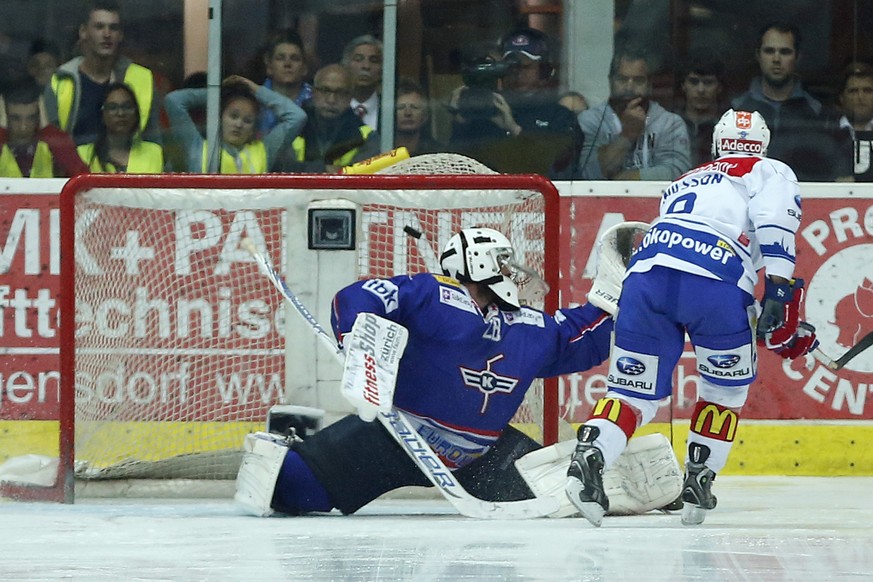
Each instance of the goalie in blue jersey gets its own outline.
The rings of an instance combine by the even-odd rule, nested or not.
[[[511,243],[501,232],[488,228],[466,228],[454,235],[440,257],[443,274],[420,274],[359,281],[337,292],[333,302],[331,324],[340,346],[348,347],[358,314],[373,314],[406,327],[409,338],[396,370],[392,403],[468,493],[481,500],[503,503],[553,495],[560,506],[553,516],[577,514],[564,491],[567,464],[576,441],[544,448],[509,424],[534,379],[584,371],[602,362],[608,357],[615,307],[625,269],[619,244],[634,237],[616,235],[646,228],[642,223],[623,223],[602,237],[601,266],[586,304],[550,315],[520,303]],[[236,501],[250,514],[265,516],[276,512],[293,515],[337,509],[349,515],[385,493],[403,486],[431,486],[431,482],[380,422],[374,422],[372,413],[346,417],[302,440],[256,433],[246,438],[246,454],[237,481]],[[678,497],[682,474],[668,441],[660,434],[638,439],[606,478],[614,486],[615,513],[637,513],[663,507]]]

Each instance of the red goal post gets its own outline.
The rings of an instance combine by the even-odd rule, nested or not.
[[[479,224],[501,229],[513,242],[520,261],[540,273],[552,290],[538,306],[550,312],[558,307],[558,192],[550,181],[534,175],[282,175],[230,176],[170,175],[149,176],[93,174],[71,179],[61,193],[61,349],[58,446],[60,462],[54,486],[3,486],[4,497],[73,501],[76,479],[115,479],[233,479],[244,434],[262,428],[270,405],[288,403],[325,409],[327,424],[351,411],[338,395],[339,367],[319,349],[311,331],[285,312],[281,300],[238,244],[245,236],[266,248],[290,285],[323,324],[328,323],[330,298],[340,287],[357,279],[438,270],[439,251],[458,228]],[[534,386],[516,420],[546,444],[558,440],[557,381],[553,380]],[[319,224],[312,211],[327,211],[328,226],[334,211],[353,210],[354,250],[310,250],[310,226]],[[416,239],[405,226],[425,235]]]

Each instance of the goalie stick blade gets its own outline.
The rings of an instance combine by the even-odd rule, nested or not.
[[[560,507],[559,501],[552,497],[548,497],[509,502],[489,502],[480,500],[476,498],[469,500],[464,499],[456,501],[454,505],[463,516],[483,519],[510,520],[527,519],[545,517],[557,511]]]

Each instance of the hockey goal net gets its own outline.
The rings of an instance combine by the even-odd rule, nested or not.
[[[401,175],[329,176],[177,176],[87,175],[69,181],[61,194],[61,378],[58,473],[54,485],[38,487],[5,486],[6,496],[72,501],[75,481],[150,479],[184,483],[194,480],[232,480],[238,468],[244,434],[262,429],[270,406],[285,403],[323,409],[326,425],[351,411],[337,390],[342,369],[319,346],[313,333],[291,313],[239,243],[247,237],[270,254],[288,283],[324,326],[329,322],[330,299],[338,289],[358,279],[439,270],[438,254],[456,229],[474,225],[492,226],[505,233],[515,245],[518,259],[539,273],[552,289],[557,290],[557,192],[550,182],[537,176],[498,175],[449,157],[457,175],[433,175],[447,170],[442,166],[408,164]],[[541,383],[532,388],[515,421],[536,438],[554,443],[557,433],[556,392]],[[538,300],[537,307],[553,310],[557,304],[556,290]]]

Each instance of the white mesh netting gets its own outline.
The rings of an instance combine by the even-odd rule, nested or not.
[[[356,279],[437,270],[439,251],[454,231],[473,224],[491,226],[504,232],[515,244],[517,257],[536,271],[544,264],[543,197],[539,192],[458,187],[450,189],[382,188],[371,179],[365,188],[348,188],[345,181],[325,179],[321,188],[295,189],[291,178],[280,187],[261,188],[255,178],[250,189],[188,187],[184,180],[168,176],[164,187],[137,187],[135,181],[116,188],[92,188],[77,193],[75,206],[76,224],[76,459],[80,478],[117,478],[232,479],[237,471],[244,434],[263,428],[269,406],[279,403],[313,405],[295,400],[296,372],[327,364],[308,360],[302,345],[313,338],[293,335],[286,323],[283,302],[238,243],[246,236],[268,252],[283,272],[291,265],[297,281],[317,280],[322,274],[344,269],[330,262],[340,254],[305,250],[306,210],[313,201],[341,199],[356,204],[360,211],[355,272],[339,273],[350,282]],[[392,169],[410,173],[491,172],[472,160],[437,155],[413,158]],[[516,419],[535,436],[542,420],[542,385],[536,385]],[[339,287],[306,289],[297,295],[317,306],[326,302]],[[319,371],[313,391],[338,391],[336,379]],[[407,225],[427,235],[417,239],[406,234]]]
[[[457,154],[449,153],[438,153],[411,157],[389,166],[377,173],[384,174],[433,175],[451,174],[455,175],[478,174],[494,174],[498,173],[474,159]]]

